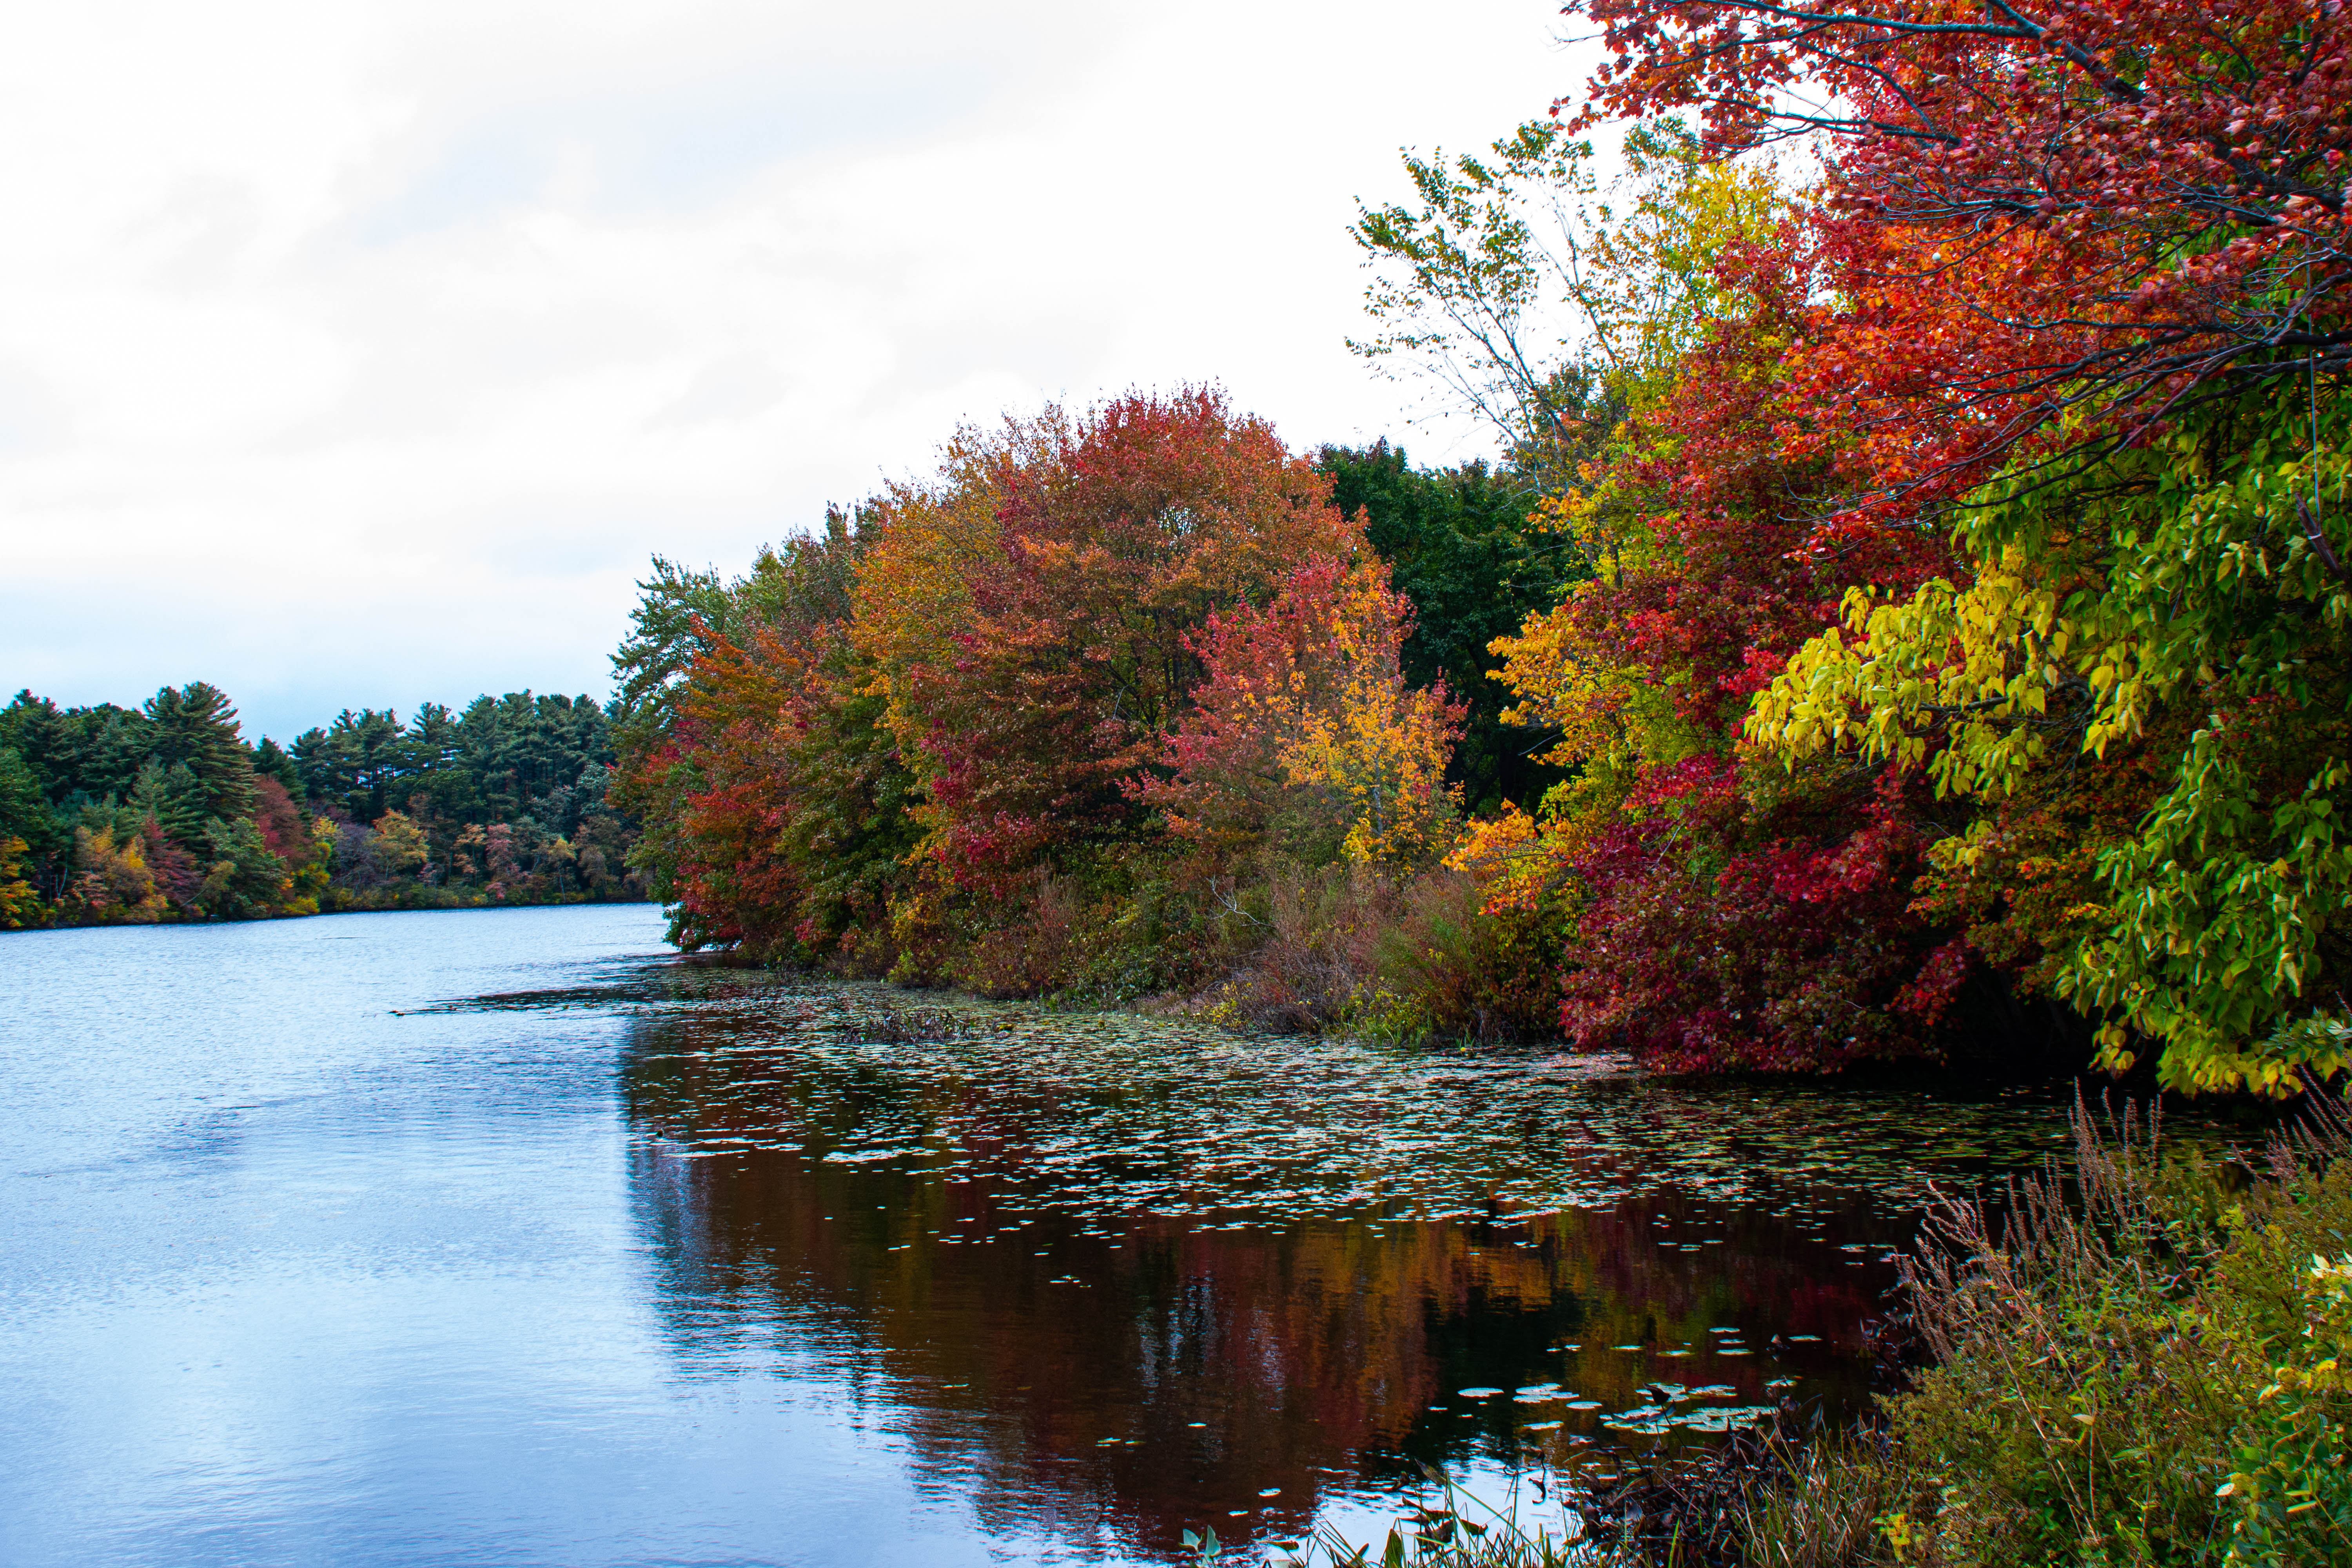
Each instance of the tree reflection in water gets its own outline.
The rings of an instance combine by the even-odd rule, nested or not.
[[[1862,1326],[1880,1304],[1921,1178],[1964,1176],[2032,1157],[2059,1126],[2044,1097],[1937,1104],[1916,1095],[1670,1089],[1588,1079],[1539,1058],[1464,1058],[1315,1041],[1251,1041],[1158,1021],[949,1002],[913,1014],[882,987],[673,976],[643,994],[624,1066],[635,1194],[670,1341],[688,1366],[778,1365],[845,1423],[893,1434],[928,1489],[967,1497],[982,1531],[1049,1534],[1077,1549],[1172,1553],[1181,1529],[1213,1521],[1227,1541],[1297,1540],[1323,1509],[1374,1506],[1411,1490],[1420,1460],[1496,1475],[1523,1465],[1584,1468],[1706,1442],[1745,1410],[1790,1394],[1841,1417],[1859,1407],[1867,1366]]]

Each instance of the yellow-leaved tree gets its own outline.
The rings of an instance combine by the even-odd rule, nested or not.
[[[2033,876],[2035,864],[1999,863],[2011,802],[2033,794],[2087,791],[2126,766],[2147,772],[2153,786],[2093,826],[2095,852],[2053,938],[2052,984],[2098,1020],[2104,1060],[2120,1069],[2153,1041],[2169,1087],[2293,1092],[2305,1072],[2331,1076],[2352,1058],[2352,584],[2323,517],[2340,517],[2352,492],[2352,467],[2330,447],[2312,452],[2310,414],[2292,400],[2252,399],[2200,410],[2163,440],[2116,454],[2074,483],[2053,487],[2026,470],[1998,486],[1957,528],[1973,577],[1936,580],[1891,603],[1859,588],[1847,596],[1844,623],[1811,641],[1755,703],[1748,739],[1790,763],[1839,749],[1925,769],[1941,796],[1975,804],[1975,819],[1930,852],[1954,879]]]
[[[1321,556],[1294,571],[1269,605],[1214,616],[1191,642],[1206,671],[1189,712],[1168,738],[1163,776],[1138,781],[1133,794],[1162,813],[1171,830],[1212,849],[1229,851],[1261,840],[1311,854],[1328,847],[1358,864],[1428,864],[1450,847],[1459,817],[1458,795],[1443,776],[1461,724],[1462,708],[1442,689],[1411,688],[1401,667],[1400,650],[1411,626],[1411,605],[1391,586],[1387,566],[1367,553],[1351,563]]]

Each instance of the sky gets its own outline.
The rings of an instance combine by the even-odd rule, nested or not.
[[[526,689],[600,697],[650,556],[740,571],[759,546],[929,462],[955,425],[1140,388],[1213,380],[1299,447],[1389,436],[1432,463],[1476,454],[1477,432],[1433,414],[1427,390],[1376,377],[1344,344],[1365,331],[1355,203],[1402,197],[1399,149],[1473,151],[1577,89],[1591,65],[1546,0],[1131,3],[1083,0],[864,6],[721,0],[141,5],[93,1],[20,11],[0,72],[0,684],[73,703],[141,700],[162,684],[209,679],[238,700],[248,734],[289,738],[338,712]]]

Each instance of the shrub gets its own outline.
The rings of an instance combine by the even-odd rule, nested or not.
[[[1375,972],[1370,994],[1360,1000],[1356,1022],[1368,1032],[1407,1040],[1444,1039],[1497,1042],[1538,1039],[1557,1035],[1559,997],[1558,969],[1563,935],[1559,921],[1545,910],[1486,911],[1479,883],[1465,872],[1443,868],[1423,872],[1401,889],[1396,914],[1374,932]]]
[[[1202,1010],[1207,1018],[1229,1027],[1273,1032],[1315,1031],[1333,1027],[1355,1010],[1375,973],[1378,934],[1402,910],[1394,877],[1380,868],[1357,862],[1312,869],[1276,861],[1255,886],[1223,895],[1228,938],[1244,946],[1229,976],[1209,994]]]
[[[978,994],[996,999],[1032,995],[1060,989],[1066,972],[1078,916],[1074,892],[1066,882],[1040,868],[1026,877],[992,921],[977,927],[956,958],[950,972],[958,984]]]
[[[1963,1563],[2194,1561],[2215,1532],[2225,1437],[2249,1391],[2246,1349],[2196,1289],[2223,1244],[2201,1168],[2160,1173],[2154,1144],[2126,1119],[2116,1142],[2101,1139],[2089,1117],[2078,1114],[2072,1183],[2054,1171],[2012,1187],[2004,1224],[1983,1203],[1949,1202],[1929,1216],[1930,1244],[1907,1277],[1918,1333],[1938,1363],[1893,1409],[1897,1448],[1912,1458],[1932,1502],[1895,1514],[1898,1534],[1920,1531],[1937,1554]]]

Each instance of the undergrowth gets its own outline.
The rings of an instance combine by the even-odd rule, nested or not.
[[[2305,1121],[2273,1141],[2256,1171],[2163,1153],[2157,1132],[2126,1115],[2105,1130],[2078,1110],[2071,1166],[2015,1184],[2003,1205],[1949,1200],[1929,1215],[1928,1243],[1906,1268],[1915,1325],[1935,1364],[1891,1405],[1889,1470],[1906,1498],[1881,1521],[1882,1554],[1845,1559],[1942,1564],[2312,1564],[2352,1563],[2352,1502],[2342,1439],[2352,1405],[2336,1364],[2352,1328],[2352,1173],[2343,1108],[2315,1093]]]
[[[1227,1027],[1269,1032],[1339,1030],[1408,1044],[1437,1039],[1491,1042],[1546,1038],[1559,1033],[1559,992],[1542,953],[1558,942],[1557,921],[1482,910],[1480,889],[1469,875],[1440,868],[1412,874],[1362,865],[1312,868],[1276,864],[1254,882],[1224,895],[1221,933],[1224,974],[1190,1009]]]

